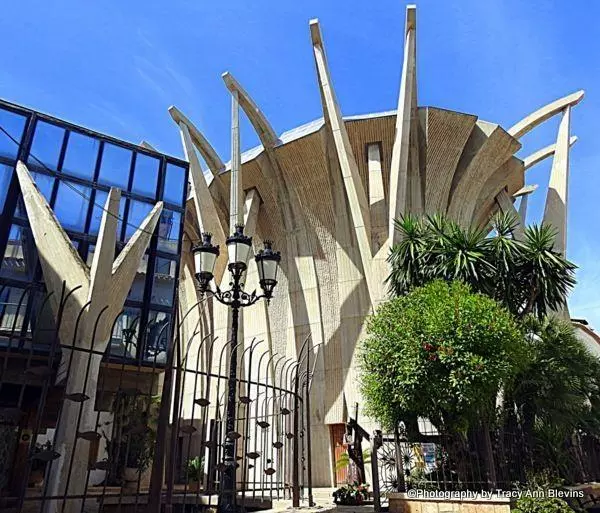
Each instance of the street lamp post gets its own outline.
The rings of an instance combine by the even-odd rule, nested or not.
[[[209,293],[218,301],[232,309],[231,323],[230,360],[230,369],[228,383],[224,452],[221,493],[219,497],[219,512],[224,513],[234,513],[236,509],[236,441],[239,436],[236,432],[237,350],[238,343],[237,338],[240,309],[251,305],[263,298],[269,303],[277,282],[278,263],[281,259],[280,253],[273,251],[270,241],[264,241],[264,248],[255,255],[259,278],[259,282],[263,293],[259,295],[254,291],[248,294],[244,289],[243,279],[251,252],[252,238],[243,233],[243,225],[236,225],[235,232],[226,239],[228,254],[228,268],[231,275],[230,289],[222,291],[215,282],[215,291],[209,287],[214,275],[214,267],[220,252],[218,246],[214,246],[211,241],[212,235],[208,233],[202,233],[202,242],[192,248],[195,265],[195,274],[201,294]]]

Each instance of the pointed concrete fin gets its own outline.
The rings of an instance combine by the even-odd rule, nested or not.
[[[496,197],[496,201],[499,205],[500,209],[503,213],[513,213],[518,221],[517,225],[515,227],[513,234],[516,240],[522,240],[524,232],[524,223],[518,212],[514,206],[513,200],[506,190],[502,190]]]
[[[170,106],[168,110],[173,120],[179,125],[182,123],[187,126],[193,139],[194,144],[197,146],[198,150],[208,166],[213,176],[217,177],[220,172],[225,170],[225,166],[224,164],[212,146],[204,136],[186,116],[174,106]]]
[[[163,208],[163,202],[159,201],[154,207],[131,237],[126,245],[114,261],[112,268],[112,277],[109,284],[105,284],[110,287],[110,296],[115,304],[122,304],[132,284],[142,258],[149,244],[160,218]]]
[[[341,172],[356,239],[359,250],[363,271],[367,284],[372,305],[376,303],[378,296],[378,288],[374,281],[374,276],[371,271],[373,255],[371,245],[371,229],[369,203],[361,178],[333,87],[323,44],[323,40],[317,20],[311,20],[310,28],[318,80],[323,106],[325,123],[330,129]]]
[[[231,98],[231,160],[230,183],[229,227],[229,233],[234,233],[236,225],[243,224],[243,205],[242,188],[241,165],[240,131],[239,124],[239,95],[237,91],[233,91]]]
[[[557,231],[554,249],[565,256],[567,241],[567,222],[568,200],[569,166],[569,141],[571,107],[569,104],[564,110],[559,126],[556,145],[553,160],[546,200],[543,219],[543,223],[553,226]]]
[[[517,198],[522,196],[526,196],[532,193],[540,187],[536,184],[531,184],[533,185],[527,185],[520,189],[516,192],[513,194],[513,198]]]
[[[143,148],[153,151],[157,151],[156,148],[146,141],[144,140],[142,140],[139,145],[140,146]]]
[[[576,92],[559,99],[544,106],[524,118],[509,129],[507,133],[518,139],[549,118],[562,111],[568,106],[575,106],[584,98],[584,91],[580,90]]]
[[[402,70],[396,117],[396,126],[390,170],[388,236],[390,246],[398,242],[399,233],[395,230],[395,220],[401,217],[408,209],[409,197],[417,193],[409,184],[409,156],[411,141],[411,131],[413,124],[413,117],[417,108],[416,71],[416,6],[408,5],[406,9],[404,50]]]
[[[77,294],[87,296],[89,281],[89,270],[73,246],[69,237],[65,232],[45,198],[39,191],[26,166],[19,160],[16,169],[27,214],[41,261],[45,282],[49,292],[53,292],[55,297],[60,297],[64,280],[67,290],[81,286]]]
[[[106,201],[102,215],[98,238],[96,244],[90,271],[90,288],[88,300],[95,298],[99,298],[105,295],[107,290],[105,280],[111,275],[114,258],[117,237],[116,236],[119,214],[119,205],[121,197],[121,191],[116,188],[111,188]]]
[[[239,103],[256,131],[262,144],[265,149],[274,147],[280,142],[275,132],[265,116],[257,105],[250,96],[233,76],[230,72],[225,72],[222,77],[228,89],[232,92],[238,92]]]
[[[259,208],[262,200],[256,188],[252,188],[246,193],[244,205],[244,221],[245,231],[250,235],[254,234],[256,230]]]
[[[554,155],[556,147],[556,144],[552,144],[533,153],[527,157],[523,161],[525,171],[550,156]],[[572,136],[569,142],[569,146],[573,146],[578,140],[577,136]]]
[[[220,218],[213,198],[211,194],[199,160],[197,156],[190,132],[188,126],[181,121],[179,125],[182,142],[184,149],[185,155],[190,165],[190,172],[189,174],[194,193],[193,198],[196,209],[196,212],[201,232],[212,232],[220,244],[225,242],[226,225]]]

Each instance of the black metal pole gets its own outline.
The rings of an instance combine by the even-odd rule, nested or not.
[[[222,477],[222,492],[219,496],[220,500],[219,510],[223,513],[236,513],[236,439],[234,435],[236,423],[237,359],[239,311],[241,306],[240,299],[240,284],[241,272],[233,271],[232,299],[231,306],[232,312],[230,366],[226,415],[225,439],[223,444],[225,468]]]
[[[315,505],[313,496],[312,479],[312,464],[311,431],[311,422],[310,399],[311,372],[310,371],[310,354],[313,349],[309,347],[307,352],[306,367],[307,376],[306,385],[306,407],[307,429],[307,474],[308,496],[309,506],[312,507]]]

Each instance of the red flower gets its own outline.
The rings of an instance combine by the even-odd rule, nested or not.
[[[428,360],[433,361],[437,360],[437,358],[438,358],[436,354],[432,354],[428,355]]]
[[[425,343],[424,345],[423,343],[423,349],[424,349],[429,352],[434,351],[435,349],[433,345],[429,343]]]

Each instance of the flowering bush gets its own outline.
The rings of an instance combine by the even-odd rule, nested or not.
[[[430,419],[437,428],[446,431],[463,431],[473,419],[481,420],[494,415],[496,398],[499,391],[509,383],[522,364],[526,348],[525,338],[511,314],[494,300],[481,294],[471,292],[469,286],[459,282],[434,281],[407,294],[384,303],[368,321],[368,337],[363,344],[361,356],[362,388],[368,412],[386,427],[393,427],[408,414]]]

